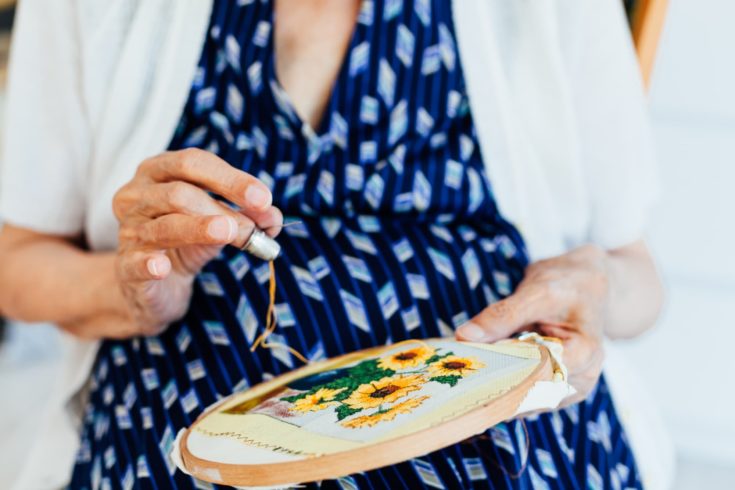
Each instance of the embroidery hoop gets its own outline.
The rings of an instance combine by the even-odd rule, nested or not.
[[[288,454],[288,443],[281,446],[277,440],[264,441],[262,432],[253,438],[249,432],[238,427],[239,417],[259,417],[249,411],[235,414],[226,412],[247,404],[261,406],[264,400],[276,400],[288,386],[317,374],[353,366],[358,362],[384,356],[409,347],[398,344],[367,349],[308,365],[227,397],[205,410],[190,427],[181,431],[175,442],[172,457],[181,470],[203,481],[234,486],[277,486],[339,477],[402,462],[460,442],[520,413],[542,408],[554,408],[563,396],[543,394],[539,397],[538,389],[552,385],[563,386],[563,395],[568,393],[565,370],[559,362],[558,344],[535,337],[501,342],[494,345],[465,343],[446,339],[430,339],[419,342],[438,349],[452,346],[463,352],[480,349],[489,360],[498,356],[521,359],[523,374],[514,375],[512,368],[499,383],[490,371],[487,376],[475,378],[478,388],[467,391],[457,391],[454,399],[463,398],[469,393],[485,393],[470,405],[460,406],[447,415],[446,403],[434,408],[427,408],[428,415],[417,416],[418,420],[427,419],[426,426],[394,437],[387,436],[359,443],[354,447],[344,450],[324,446],[324,451],[305,454]],[[233,442],[262,449],[265,445],[274,456],[271,461],[233,461],[227,452]],[[321,435],[285,422],[283,427],[292,432],[288,441],[304,440]],[[225,432],[215,433],[207,431],[207,424],[221,423],[231,424]],[[404,417],[398,427],[409,425],[415,417]],[[205,452],[202,448],[201,439],[212,445]],[[434,421],[431,414],[443,411]],[[289,460],[284,461],[282,450],[287,452]],[[199,443],[191,444],[192,433]],[[454,392],[447,388],[441,396]]]

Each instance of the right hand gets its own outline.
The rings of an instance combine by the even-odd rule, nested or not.
[[[116,337],[159,334],[170,323],[181,318],[188,310],[194,276],[228,244],[242,247],[256,226],[272,236],[277,235],[283,222],[281,211],[271,205],[272,196],[268,188],[256,178],[233,167],[212,153],[197,149],[187,149],[182,151],[168,152],[144,161],[138,168],[135,176],[116,193],[113,200],[113,210],[120,224],[118,253],[115,270],[131,325],[116,333]],[[208,194],[217,194],[240,208],[237,212]]]

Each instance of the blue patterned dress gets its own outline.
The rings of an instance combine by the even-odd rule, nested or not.
[[[278,328],[272,340],[288,344],[314,360],[410,338],[453,336],[453,330],[494,301],[510,294],[521,279],[527,260],[521,236],[498,213],[487,178],[471,115],[455,39],[450,2],[443,0],[364,0],[352,40],[320,126],[313,129],[300,120],[276,78],[273,43],[273,0],[215,0],[209,29],[190,95],[170,148],[200,147],[215,153],[233,165],[258,177],[272,189],[275,205],[303,224],[286,228],[279,239],[284,253],[275,263],[278,282],[277,305]],[[287,350],[248,350],[265,324],[269,265],[228,247],[199,274],[188,314],[159,337],[103,342],[94,370],[71,488],[213,488],[176,470],[168,455],[176,433],[217,399],[299,366]],[[479,437],[394,466],[319,483],[324,488],[640,488],[636,466],[603,379],[585,403],[527,419],[527,434],[519,421],[500,424]]]

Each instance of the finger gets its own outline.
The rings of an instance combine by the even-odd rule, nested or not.
[[[247,215],[268,209],[272,202],[272,194],[266,185],[253,176],[235,168],[212,153],[197,149],[188,149],[175,152],[169,152],[146,162],[140,166],[140,171],[155,181],[162,182],[182,180],[204,188],[221,196],[240,207],[243,213]]]
[[[256,213],[259,221],[254,221],[231,207],[225,203],[214,198],[205,191],[187,182],[178,181],[151,185],[140,197],[136,212],[140,216],[156,219],[169,214],[182,214],[192,216],[214,216],[218,215],[227,216],[235,220],[237,225],[237,235],[232,241],[235,246],[244,244],[249,237],[255,227],[270,226],[272,222],[277,221],[272,217],[280,215],[280,211],[272,207],[267,210]],[[137,219],[133,221],[141,221]]]
[[[266,234],[273,238],[277,236],[282,231],[284,220],[282,212],[277,207],[272,207],[268,210],[256,218],[256,222],[259,228],[266,232]]]
[[[579,328],[574,325],[567,323],[550,323],[545,322],[538,324],[537,329],[540,334],[544,336],[553,337],[557,338],[563,341],[565,341],[579,334]]]
[[[539,331],[544,335],[556,337],[562,341],[564,348],[563,358],[566,365],[569,369],[570,373],[586,372],[600,362],[604,356],[601,340],[597,337],[588,335],[584,330],[560,328],[555,326],[539,325]]]
[[[576,336],[564,341],[563,361],[568,369],[569,376],[567,381],[576,389],[577,393],[564,401],[565,406],[568,402],[580,401],[585,398],[593,389],[599,379],[601,373],[604,360],[604,351],[598,342],[593,342],[580,336]]]
[[[214,198],[204,190],[187,182],[178,181],[147,185],[144,190],[140,192],[136,204],[131,211],[138,215],[151,218],[155,218],[168,214],[184,214],[192,216],[202,216],[222,214],[227,207],[222,205]],[[233,210],[228,210],[233,214]]]
[[[545,315],[552,314],[557,305],[551,304],[543,289],[544,288],[532,287],[519,287],[515,293],[508,297],[489,306],[458,329],[456,334],[458,339],[476,342],[493,342],[506,338],[538,321]]]
[[[140,247],[145,248],[160,249],[175,248],[194,245],[225,245],[231,242],[237,237],[238,229],[236,220],[228,216],[188,216],[180,214],[169,214],[136,226],[122,226],[121,231],[121,241],[133,242]]]
[[[244,226],[244,230],[240,230],[246,233],[246,239],[255,227],[266,232],[269,236],[274,237],[279,234],[283,226],[283,213],[277,208],[272,206],[266,210],[254,213],[250,213],[246,216],[241,213],[239,209],[231,207],[224,203],[220,202],[218,203],[233,213],[237,217],[241,227]],[[242,238],[242,233],[237,238]],[[239,241],[232,244],[236,245]]]
[[[184,214],[192,216],[212,216],[220,214],[231,217],[237,221],[238,232],[237,237],[232,244],[242,246],[247,240],[255,227],[265,230],[271,236],[276,236],[282,227],[283,221],[282,213],[276,208],[272,206],[266,210],[260,211],[247,216],[225,203],[214,198],[204,190],[186,182],[179,181],[148,185],[146,190],[139,195],[135,207],[131,209],[131,213],[135,213],[136,217],[134,221],[140,221],[137,217],[158,218],[167,214]],[[131,220],[129,213],[122,221]]]
[[[122,282],[140,282],[165,279],[171,271],[171,263],[168,257],[162,252],[133,251],[122,254],[118,262],[118,276]]]

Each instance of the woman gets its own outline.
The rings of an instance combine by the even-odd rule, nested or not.
[[[0,236],[0,308],[15,319],[54,321],[76,339],[101,340],[101,344],[73,341],[60,399],[86,385],[77,454],[70,479],[72,488],[131,486],[193,488],[197,483],[173,467],[168,455],[174,434],[219,397],[294,368],[298,363],[284,350],[247,349],[263,325],[267,303],[267,265],[239,251],[256,226],[276,237],[286,217],[301,222],[278,236],[284,254],[276,260],[278,328],[275,337],[314,359],[393,341],[454,334],[461,339],[492,342],[531,327],[561,338],[576,395],[565,402],[567,408],[527,419],[528,445],[520,422],[502,424],[481,437],[414,460],[320,485],[390,488],[640,487],[639,473],[601,372],[603,337],[635,336],[653,323],[661,302],[661,287],[641,236],[652,180],[641,97],[618,6],[505,5],[501,2],[286,0],[140,3],[110,6],[39,5],[29,0],[21,5],[11,77],[7,164],[3,175],[2,212],[6,224]],[[604,85],[605,70],[585,64],[600,57],[623,72]],[[530,266],[524,241],[512,222],[520,226],[535,260]],[[548,111],[554,123],[539,126]],[[608,151],[620,162],[598,157]],[[575,85],[594,87],[572,93]]]

